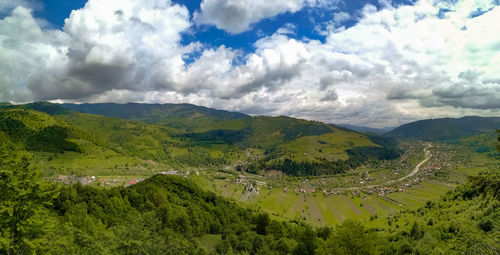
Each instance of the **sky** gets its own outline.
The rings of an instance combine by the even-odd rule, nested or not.
[[[37,101],[89,103],[97,102],[188,103],[256,115],[283,115],[332,123],[344,123],[374,127],[396,126],[420,119],[469,116],[500,116],[500,32],[500,0],[420,0],[402,1],[378,0],[130,0],[0,0],[0,101],[19,103]]]

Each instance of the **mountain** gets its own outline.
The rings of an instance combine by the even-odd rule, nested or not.
[[[455,118],[448,118],[421,120],[403,125],[389,132],[384,134],[384,136],[405,140],[443,141],[458,139],[462,137],[480,134],[492,131],[497,128],[500,128],[500,117],[487,117],[467,116],[469,117]]]
[[[323,123],[284,117],[253,117],[215,121],[209,126],[190,131],[129,120],[72,111],[47,103],[0,107],[0,192],[0,226],[5,226],[0,241],[0,254],[351,254],[454,254],[459,251],[469,254],[499,254],[500,214],[499,210],[500,184],[496,172],[484,172],[435,201],[426,200],[424,207],[392,212],[398,205],[389,203],[391,196],[384,197],[384,206],[392,211],[388,216],[370,212],[370,217],[360,221],[353,220],[345,213],[346,220],[334,227],[304,222],[302,214],[289,219],[280,214],[268,215],[259,205],[245,206],[211,192],[208,175],[223,182],[237,180],[238,172],[232,177],[219,166],[241,164],[240,170],[255,171],[278,169],[290,175],[313,175],[339,173],[364,161],[391,157],[393,140],[355,132]],[[353,202],[337,197],[324,207],[316,206],[316,210],[334,213],[334,207],[357,208],[354,201],[364,208],[373,208],[364,194],[348,193]],[[98,175],[95,185],[55,184],[43,179],[49,175]],[[286,199],[280,185],[290,185],[291,177],[276,181],[269,189],[261,188],[262,193],[278,192],[272,205],[285,211]],[[136,178],[138,172],[150,178],[135,180],[125,187],[103,186],[99,176]],[[172,166],[180,171],[214,166],[216,171],[202,171],[182,176],[155,174]],[[308,196],[327,201],[321,193],[290,195],[297,196],[299,203],[309,208]],[[323,179],[296,178],[298,183],[306,184]],[[469,146],[483,145],[475,139],[468,138]],[[37,167],[44,171],[43,177],[36,171]],[[432,190],[421,193],[428,196]],[[413,197],[404,201],[417,201]],[[243,187],[232,192],[242,192]]]
[[[182,128],[190,130],[201,127],[209,123],[213,123],[222,120],[227,120],[245,118],[250,116],[245,114],[220,110],[189,104],[150,104],[130,103],[124,104],[106,103],[90,104],[86,103],[84,104],[62,104],[63,107],[69,109],[80,112],[132,120],[139,120],[147,123],[158,124],[178,128]]]
[[[347,124],[336,124],[339,126],[347,128],[358,132],[367,133],[371,133],[379,135],[382,134],[386,133],[394,129],[394,127],[375,128],[368,127],[364,126],[359,126]]]
[[[390,159],[400,156],[395,143],[389,139],[360,133],[321,122],[302,120],[283,116],[277,117],[242,117],[243,115],[202,108],[205,112],[214,113],[206,123],[198,119],[197,126],[190,123],[189,129],[151,124],[135,120],[128,120],[73,111],[56,104],[44,103],[0,107],[0,135],[20,147],[36,152],[45,172],[99,172],[114,173],[133,172],[140,174],[151,172],[156,168],[144,163],[151,161],[159,163],[164,168],[184,169],[194,167],[213,168],[238,165],[240,170],[247,170],[255,173],[274,169],[278,169],[292,175],[319,175],[341,173],[370,160]],[[192,119],[190,114],[182,115],[178,114],[178,120],[187,122]],[[143,109],[133,103],[132,109]],[[219,113],[219,120],[212,116]],[[89,162],[95,162],[94,166],[89,166]],[[189,105],[190,109],[199,109]]]

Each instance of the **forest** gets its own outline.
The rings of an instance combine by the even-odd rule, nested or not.
[[[279,170],[291,176],[312,176],[331,175],[343,173],[349,170],[360,166],[371,161],[396,159],[400,156],[401,152],[396,146],[390,143],[384,147],[370,147],[366,146],[353,148],[346,151],[349,156],[348,160],[336,160],[334,161],[321,158],[315,161],[298,161],[293,159],[280,157],[280,153],[270,152],[266,157],[245,166],[239,166],[237,170],[253,173],[257,173],[262,170]]]
[[[387,224],[382,227],[371,228],[358,221],[348,220],[337,226],[313,226],[299,220],[279,221],[264,212],[241,207],[234,202],[202,189],[188,179],[180,176],[156,175],[132,186],[107,188],[75,185],[58,185],[42,179],[38,170],[30,164],[30,154],[22,150],[12,150],[8,144],[2,144],[0,156],[0,217],[0,254],[432,254],[453,254],[457,253],[480,254],[494,254],[500,251],[498,236],[500,232],[500,182],[497,176],[488,175],[471,177],[467,183],[446,194],[438,201],[428,201],[424,207],[414,211],[403,211],[387,218]],[[212,250],[206,248],[199,240],[206,235],[219,236]]]

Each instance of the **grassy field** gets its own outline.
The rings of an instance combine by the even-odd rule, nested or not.
[[[324,158],[332,161],[340,159],[341,160],[346,160],[349,158],[345,150],[351,148],[354,146],[368,146],[377,147],[379,146],[368,139],[363,135],[351,132],[347,132],[342,130],[337,130],[333,133],[324,134],[317,136],[309,136],[301,137],[290,142],[280,146],[279,149],[283,151],[292,158],[300,161],[309,160],[314,160],[318,158]]]
[[[60,153],[37,150],[33,151],[35,165],[43,171],[45,177],[52,178],[62,175],[95,176],[103,181],[95,182],[94,185],[127,185],[129,181],[138,180],[162,171],[177,170],[179,175],[189,175],[190,179],[204,188],[235,200],[244,206],[260,208],[277,218],[288,219],[301,219],[315,225],[338,224],[347,219],[355,219],[376,224],[378,220],[398,211],[420,207],[430,200],[435,200],[447,191],[466,180],[467,176],[476,175],[486,171],[498,171],[500,164],[495,160],[498,156],[494,149],[495,134],[479,135],[448,143],[433,143],[429,150],[432,156],[417,175],[395,184],[387,184],[392,180],[407,176],[424,157],[423,148],[429,145],[425,142],[405,142],[400,145],[406,151],[401,158],[391,161],[371,161],[356,169],[351,169],[342,174],[314,177],[289,177],[276,170],[264,172],[260,175],[235,172],[236,165],[256,160],[275,150],[281,156],[300,161],[312,161],[322,157],[328,160],[347,159],[346,149],[361,146],[377,146],[366,135],[341,129],[321,123],[284,117],[259,117],[215,122],[205,126],[192,136],[181,136],[186,134],[183,130],[133,121],[87,114],[71,113],[52,116],[39,112],[16,109],[2,112],[5,123],[11,118],[16,118],[34,133],[54,125],[68,127],[68,140],[80,148],[73,151],[64,150]],[[220,129],[239,131],[203,134]],[[223,142],[227,134],[235,136],[230,138],[237,142]],[[324,188],[336,194],[323,195]],[[296,193],[294,189],[306,189],[307,192]],[[380,187],[391,189],[391,192],[380,191]],[[6,135],[0,132],[0,138],[7,139]],[[23,140],[18,138],[20,147]]]
[[[319,192],[313,193],[301,193],[297,194],[292,191],[285,192],[281,189],[276,188],[270,189],[262,189],[256,198],[245,201],[240,201],[241,204],[252,207],[260,208],[278,218],[291,219],[299,218],[315,225],[333,225],[341,223],[347,219],[355,219],[363,221],[369,221],[371,216],[383,217],[404,209],[414,209],[422,206],[429,200],[434,200],[438,198],[447,191],[452,189],[455,186],[449,184],[436,181],[425,182],[405,192],[388,194],[387,197],[381,197],[377,195],[370,195],[366,194],[354,195],[345,194],[339,195],[324,195]],[[218,190],[221,195],[239,200],[243,195],[243,189],[237,185],[227,185]]]
[[[215,191],[223,196],[233,198],[242,205],[261,209],[269,213],[275,218],[288,219],[301,219],[315,225],[333,225],[341,223],[347,219],[356,219],[362,221],[371,226],[376,226],[387,223],[385,219],[396,212],[423,207],[429,201],[437,200],[444,194],[466,180],[467,176],[477,175],[489,169],[498,171],[498,163],[485,153],[480,153],[472,150],[462,144],[441,144],[435,143],[432,148],[432,158],[424,165],[416,176],[418,181],[414,181],[402,192],[387,193],[383,195],[345,190],[340,194],[330,195],[323,195],[322,187],[338,187],[367,186],[359,184],[364,171],[369,172],[374,179],[371,184],[381,184],[389,179],[403,176],[424,158],[420,151],[426,144],[415,143],[410,145],[405,149],[415,148],[414,153],[400,159],[394,165],[389,163],[376,166],[376,168],[364,167],[357,173],[327,177],[307,178],[293,178],[285,177],[274,179],[254,177],[245,179],[250,180],[255,178],[266,182],[266,187],[260,187],[258,194],[254,192],[249,197],[243,185],[232,183],[235,178],[228,174],[213,180]],[[295,193],[294,188],[306,188],[308,193]],[[315,188],[315,192],[310,192],[311,188]]]

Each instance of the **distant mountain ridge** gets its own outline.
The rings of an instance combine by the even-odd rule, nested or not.
[[[122,104],[110,103],[99,103],[93,104],[85,103],[83,104],[60,104],[65,108],[80,112],[132,120],[137,120],[149,123],[164,125],[176,128],[187,128],[198,127],[203,124],[210,123],[214,121],[245,118],[250,116],[242,113],[220,110],[189,104],[153,104],[131,103]]]
[[[364,126],[359,126],[348,124],[335,124],[338,126],[342,127],[347,128],[354,131],[365,133],[382,134],[386,133],[394,129],[394,127],[375,128],[368,127]]]
[[[489,117],[467,116],[468,117],[456,118],[446,118],[421,120],[403,125],[383,135],[386,136],[404,140],[442,141],[460,139],[458,138],[489,132],[494,130],[500,128],[500,117]]]

